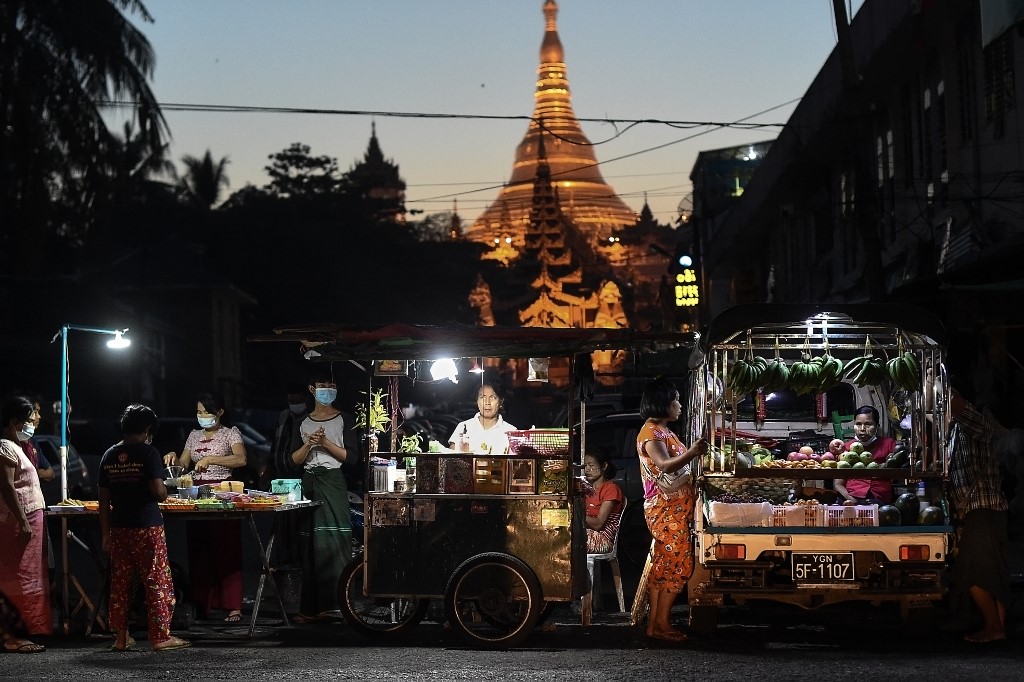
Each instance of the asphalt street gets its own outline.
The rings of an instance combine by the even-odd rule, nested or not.
[[[534,632],[523,647],[508,651],[481,651],[467,648],[435,621],[427,620],[404,637],[367,639],[340,622],[284,627],[272,615],[260,616],[254,638],[246,639],[246,628],[205,620],[178,634],[194,642],[190,649],[161,653],[150,652],[144,631],[133,632],[138,642],[133,651],[110,652],[110,636],[56,635],[43,641],[49,650],[37,655],[0,654],[0,677],[7,679],[81,680],[86,679],[224,679],[243,680],[286,679],[593,680],[667,679],[750,680],[769,676],[781,679],[844,679],[1019,680],[1024,676],[1024,629],[1016,627],[1006,643],[973,646],[963,641],[961,634],[940,629],[935,625],[906,628],[892,609],[866,606],[808,611],[759,605],[725,608],[715,636],[691,639],[683,645],[664,645],[645,639],[642,628],[630,626],[626,614],[600,612],[586,629],[566,606],[560,605],[550,619],[552,627]],[[673,619],[685,625],[685,607],[677,607]]]

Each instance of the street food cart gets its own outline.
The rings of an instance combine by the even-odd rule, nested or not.
[[[403,632],[416,625],[426,614],[430,600],[443,600],[448,624],[474,646],[502,648],[520,644],[555,602],[569,602],[588,590],[582,500],[573,496],[573,479],[580,475],[586,435],[567,429],[532,428],[510,433],[508,452],[486,451],[472,443],[470,452],[449,451],[446,441],[429,453],[426,442],[414,452],[397,451],[399,412],[390,412],[391,437],[381,434],[370,443],[380,443],[367,459],[363,551],[344,570],[341,587],[343,616],[356,630],[371,636]],[[308,360],[355,362],[366,371],[368,412],[385,391],[389,404],[397,405],[398,386],[421,380],[426,366],[439,359],[506,367],[512,362],[537,381],[562,381],[572,425],[585,414],[587,397],[593,390],[592,353],[618,353],[630,363],[636,353],[677,346],[692,336],[668,333],[644,333],[621,329],[568,329],[476,327],[428,327],[396,324],[381,328],[324,327],[280,329],[269,340],[294,340]],[[415,458],[415,480],[407,467],[403,483],[396,470],[410,456]],[[528,399],[522,389],[515,400]]]

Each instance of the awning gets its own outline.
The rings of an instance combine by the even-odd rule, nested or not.
[[[648,332],[629,329],[595,328],[480,327],[454,324],[446,326],[396,324],[380,326],[315,325],[278,328],[270,335],[248,337],[250,342],[290,342],[298,344],[301,351],[314,350],[320,355],[314,359],[325,361],[354,360],[426,360],[444,358],[492,357],[514,358],[567,356],[604,350],[660,351],[682,346],[692,347],[695,342],[695,334],[678,332]]]

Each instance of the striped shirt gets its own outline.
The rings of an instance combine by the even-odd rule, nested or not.
[[[962,413],[954,420],[950,448],[950,483],[951,501],[961,519],[972,511],[980,509],[1003,511],[1009,508],[1002,492],[998,464],[992,451],[993,424],[969,403],[965,402]]]

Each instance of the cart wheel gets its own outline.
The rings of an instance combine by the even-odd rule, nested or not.
[[[516,646],[525,640],[538,621],[543,605],[540,583],[531,569],[522,561],[509,555],[497,553],[485,553],[466,560],[455,572],[448,583],[445,596],[447,618],[452,627],[471,643],[490,648],[504,648]]]
[[[340,580],[340,604],[343,617],[352,628],[361,634],[369,636],[385,633],[396,634],[408,631],[423,619],[429,606],[429,600],[416,598],[379,598],[369,597],[364,594],[364,565],[363,556],[359,555],[351,560],[343,570]]]

